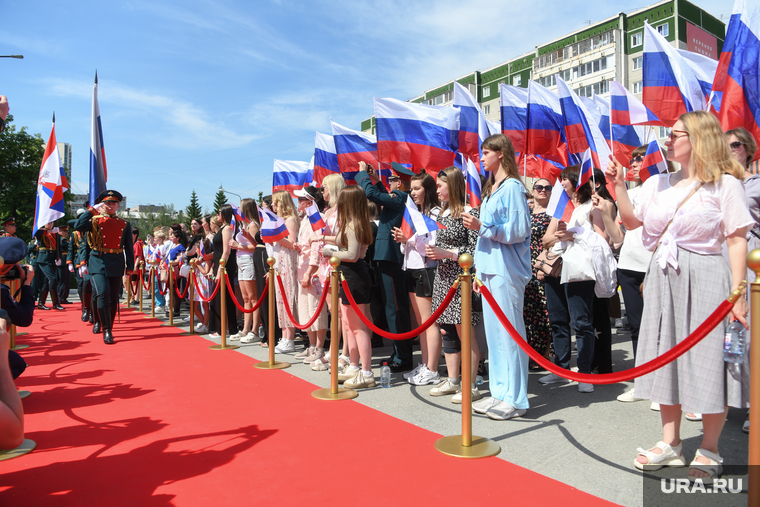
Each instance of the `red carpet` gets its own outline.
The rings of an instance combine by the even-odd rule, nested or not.
[[[124,310],[116,334],[118,344],[108,347],[79,320],[74,304],[65,312],[35,312],[36,322],[18,342],[32,345],[21,353],[30,366],[17,382],[18,387],[34,393],[23,402],[26,415],[26,437],[38,442],[31,454],[0,463],[0,506],[152,506],[343,505],[462,505],[491,500],[501,505],[575,505],[587,507],[612,504],[558,482],[496,458],[465,460],[442,456],[432,445],[440,436],[352,401],[326,402],[311,398],[314,386],[283,371],[261,371],[253,368],[254,360],[233,351],[211,351],[207,340],[193,336],[180,337],[178,328],[157,327],[157,321],[144,319],[140,314]]]

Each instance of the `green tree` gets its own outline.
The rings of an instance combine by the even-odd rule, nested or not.
[[[222,190],[223,187],[220,185],[219,189],[215,196],[213,212],[213,215],[216,215],[221,207],[228,202],[226,195]]]
[[[161,205],[158,211],[152,213],[148,212],[141,213],[140,218],[133,214],[127,218],[133,227],[138,227],[140,231],[140,238],[145,239],[146,235],[153,232],[156,227],[169,226],[173,223],[177,223],[181,214],[176,211],[173,204]]]
[[[17,131],[12,115],[8,115],[6,128],[0,135],[0,217],[11,215],[15,216],[17,227],[17,235],[28,242],[31,238],[31,233],[33,226],[36,202],[37,181],[44,152],[44,141],[39,133],[34,135],[29,134],[26,127],[22,127]]]
[[[198,218],[202,216],[203,212],[198,200],[197,192],[193,189],[190,199],[190,203],[185,209],[185,213],[188,227],[190,227],[190,222],[194,218]]]
[[[263,202],[263,199],[264,193],[261,191],[259,191],[258,196],[258,202],[260,206]]]

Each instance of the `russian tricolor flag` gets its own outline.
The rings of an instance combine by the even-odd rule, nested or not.
[[[724,131],[738,127],[743,127],[751,133],[756,140],[760,140],[760,55],[758,51],[760,47],[760,6],[754,2],[748,7],[743,0],[736,0],[728,26],[725,41],[713,84],[713,90],[716,94],[722,94],[719,110],[717,114]],[[755,161],[760,157],[760,149],[755,154]]]
[[[607,161],[611,152],[598,125],[589,120],[591,116],[582,101],[567,85],[561,78],[557,77],[557,86],[559,94],[561,107],[565,121],[565,133],[569,155],[577,162],[581,162],[583,152],[590,148],[594,167],[602,167],[601,160]]]
[[[588,148],[583,154],[581,163],[580,168],[580,172],[576,188],[576,190],[589,181],[593,176],[593,171],[594,167],[590,148]]]
[[[569,196],[561,184],[561,182],[558,178],[554,185],[551,197],[547,206],[547,214],[557,219],[566,223],[569,222],[574,210],[574,206]]]
[[[64,189],[61,179],[62,166],[55,136],[55,119],[53,115],[53,124],[43,157],[38,179],[35,214],[33,228],[33,235],[42,227],[64,216],[65,212],[63,195]]]
[[[643,103],[661,120],[668,126],[672,126],[682,114],[696,110],[707,110],[707,101],[700,84],[692,69],[671,44],[645,21],[643,49]]]
[[[400,228],[408,240],[416,234],[420,236],[424,235],[436,230],[447,228],[431,218],[426,216],[419,211],[411,196],[407,196],[406,205]]]
[[[312,201],[310,206],[306,209],[306,213],[309,219],[310,224],[313,231],[318,231],[326,227],[326,225],[320,213],[316,202]]]
[[[107,178],[107,171],[103,138],[102,126],[98,100],[98,80],[96,72],[92,98],[91,123],[90,170],[89,171],[89,194],[90,206],[94,205],[96,200],[102,192],[106,190]]]
[[[306,178],[309,167],[309,162],[279,160],[275,158],[274,162],[273,185],[273,192],[282,191],[288,191],[292,197],[296,197],[294,191],[303,188],[306,182]]]
[[[709,103],[712,92],[713,82],[717,69],[718,61],[712,58],[702,54],[682,49],[676,49],[677,53],[682,57],[683,63],[691,69],[699,84],[706,101]]]
[[[257,203],[257,209],[261,224],[261,239],[266,243],[273,243],[281,239],[288,237],[289,234],[283,219],[274,213],[268,210],[260,208]]]
[[[656,136],[653,131],[649,133],[647,150],[640,166],[639,177],[642,183],[651,176],[667,172],[668,168],[667,163],[664,157]]]
[[[355,177],[358,172],[358,163],[362,161],[373,166],[375,169],[380,170],[377,155],[377,142],[376,137],[369,134],[353,130],[331,121],[336,157],[339,169],[347,184],[355,184]],[[389,177],[389,172],[384,173],[380,172],[381,176]]]
[[[393,161],[411,168],[415,172],[425,169],[431,174],[453,165],[459,142],[460,111],[456,108],[409,103],[390,98],[374,98],[374,105],[376,121],[378,159],[385,168]]]
[[[621,84],[614,80],[610,82],[610,92],[611,120],[613,124],[624,125],[644,125],[667,126],[634,95]]]
[[[463,169],[466,182],[467,195],[470,207],[479,207],[482,202],[482,195],[480,175],[472,160],[466,157]]]
[[[333,136],[317,132],[315,138],[314,166],[313,173],[313,180],[316,184],[317,188],[321,187],[322,182],[325,176],[341,172],[340,171],[335,144]]]
[[[502,84],[499,88],[500,92],[501,133],[510,138],[517,158],[525,153],[528,109],[528,89],[509,85]]]
[[[564,130],[564,119],[558,96],[546,88],[531,80],[528,87],[526,154],[528,167],[526,170],[528,175],[537,178],[543,178],[553,181],[557,179],[562,169],[568,165],[567,146]]]
[[[480,165],[481,152],[480,148],[485,139],[490,135],[491,131],[487,121],[477,101],[465,87],[454,81],[453,107],[460,109],[460,117],[458,147],[458,151],[474,162],[477,169],[484,172]]]

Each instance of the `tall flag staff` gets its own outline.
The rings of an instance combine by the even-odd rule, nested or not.
[[[45,150],[39,174],[37,188],[36,205],[33,228],[33,235],[40,228],[63,217],[65,213],[63,196],[64,188],[61,178],[62,166],[55,135],[55,114],[53,114],[53,123],[50,135]]]
[[[89,189],[90,205],[94,207],[95,201],[100,194],[107,189],[107,171],[101,119],[98,101],[98,79],[96,70],[92,99],[91,130],[90,157]]]

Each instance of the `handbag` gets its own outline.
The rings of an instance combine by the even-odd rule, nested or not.
[[[560,254],[551,251],[545,248],[539,255],[533,265],[537,269],[543,271],[546,276],[557,277],[560,275],[562,267],[562,258]]]

